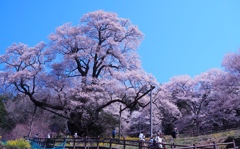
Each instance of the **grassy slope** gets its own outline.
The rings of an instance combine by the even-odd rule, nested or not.
[[[195,145],[203,145],[210,144],[214,142],[219,143],[224,142],[228,137],[239,138],[240,136],[240,130],[228,130],[228,131],[212,133],[212,134],[196,136],[197,137],[187,137],[183,135],[180,134],[178,138],[174,140],[175,145],[176,144],[189,145],[197,144]],[[166,140],[169,144],[171,141],[170,136],[166,136]]]

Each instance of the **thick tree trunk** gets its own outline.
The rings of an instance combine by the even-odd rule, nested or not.
[[[30,127],[28,135],[29,138],[31,136],[32,128],[34,120],[34,119],[36,112],[37,106],[35,105],[32,117],[30,125]]]

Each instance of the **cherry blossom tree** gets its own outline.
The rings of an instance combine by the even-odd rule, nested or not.
[[[172,100],[170,92],[167,90],[165,90],[164,85],[156,93],[153,99],[154,99],[153,103],[154,107],[153,105],[154,113],[153,111],[154,117],[154,121],[153,123],[155,127],[155,131],[157,132],[160,131],[164,133],[165,134],[170,135],[175,121],[182,117],[182,113],[181,112],[177,106]]]
[[[152,92],[152,115],[150,115],[150,106],[147,107],[139,111],[134,112],[131,116],[130,126],[128,128],[128,132],[127,130],[129,136],[135,136],[141,132],[142,131],[149,135],[150,133],[150,119],[152,116],[153,129],[153,133],[156,134],[160,131],[161,132],[167,134],[169,134],[169,128],[175,121],[181,117],[181,113],[176,105],[168,99],[171,99],[168,92],[161,87],[159,87]]]
[[[191,126],[196,126],[196,127],[199,132],[199,128],[201,124],[205,122],[209,103],[215,101],[217,98],[213,89],[214,89],[213,84],[214,80],[218,79],[218,76],[222,74],[222,71],[219,69],[212,69],[193,78],[193,80],[190,76],[186,75],[182,76],[177,76],[171,79],[170,82],[166,83],[165,88],[170,92],[172,97],[172,101],[177,105],[182,114],[182,118],[178,119],[179,126],[177,126],[181,129]]]
[[[53,125],[57,124],[59,130],[63,130],[66,128],[66,124],[64,120],[64,118],[58,117],[56,115],[44,110],[40,108],[36,108],[31,101],[27,98],[23,96],[17,96],[13,98],[14,99],[8,97],[4,97],[4,102],[3,102],[5,109],[6,113],[4,117],[4,121],[0,123],[1,124],[0,131],[0,132],[4,139],[16,139],[25,136],[33,137],[37,133],[38,133],[40,137],[44,137],[49,133],[51,132],[51,129]],[[52,132],[52,133],[55,137],[58,133]]]
[[[240,105],[239,96],[239,89],[240,85],[239,83],[240,75],[240,71],[239,67],[240,63],[240,57],[239,50],[238,52],[230,53],[226,54],[222,62],[222,66],[224,67],[225,71],[225,72],[214,81],[214,88],[215,94],[218,98],[218,100],[217,100],[211,104],[208,110],[209,110],[209,120],[219,126],[222,126],[227,128],[230,127],[235,124],[239,123],[240,119],[239,114],[239,108],[240,110],[239,103]]]
[[[14,44],[7,49],[5,54],[0,57],[0,62],[6,65],[4,69],[1,73],[2,85],[6,86],[6,90],[17,94],[22,94],[28,97],[36,106],[68,119],[71,133],[77,132],[83,135],[94,134],[93,128],[101,125],[99,120],[104,117],[104,113],[109,113],[114,114],[119,113],[119,105],[123,105],[121,111],[127,110],[130,112],[143,108],[149,104],[149,99],[145,97],[152,89],[150,85],[159,86],[154,77],[145,73],[141,66],[139,57],[136,51],[143,38],[143,34],[138,30],[137,26],[132,25],[128,19],[119,18],[116,13],[106,12],[100,10],[83,15],[79,25],[73,26],[69,23],[56,28],[56,31],[49,36],[50,42],[49,44],[40,43],[33,47],[29,47],[24,43]]]
[[[238,89],[238,79],[234,76],[233,76],[226,72],[223,72],[225,73],[213,82],[215,100],[209,103],[209,105],[207,111],[207,120],[205,125],[209,125],[209,124],[226,128],[230,128],[235,124],[239,123],[240,118],[238,115],[238,103],[239,103],[238,99],[239,95],[237,87]]]

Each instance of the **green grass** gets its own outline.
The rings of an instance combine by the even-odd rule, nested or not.
[[[212,133],[212,134],[196,136],[194,137],[189,137],[179,134],[178,138],[176,139],[174,139],[174,143],[177,144],[188,145],[192,145],[194,144],[199,145],[210,144],[214,142],[218,143],[222,143],[223,142],[229,137],[235,138],[239,138],[240,136],[240,130],[225,130],[227,131]],[[166,138],[171,138],[170,137],[170,136],[166,136]],[[169,143],[169,140],[167,139],[167,143]]]
[[[167,136],[163,136],[166,138],[166,143],[168,144],[172,144],[174,141],[174,144],[181,145],[191,146],[194,144],[198,146],[201,145],[209,145],[213,143],[214,142],[218,143],[222,143],[229,137],[236,138],[240,138],[240,130],[226,130],[228,131],[218,132],[206,135],[203,135],[192,137],[181,134],[179,134],[177,138],[173,140],[171,136],[165,135]],[[122,145],[114,144],[113,142],[112,147],[122,149],[123,147]],[[109,143],[101,143],[98,145],[102,146],[109,147]],[[126,140],[139,140],[139,138],[133,138],[127,137]],[[136,149],[139,147],[127,146],[126,149]],[[91,143],[88,143],[87,146],[91,146]],[[79,143],[78,145],[84,145],[83,143]],[[146,141],[150,140],[147,137]],[[219,148],[225,148],[220,146],[219,146]],[[95,146],[97,145],[95,144],[94,144]],[[66,144],[69,145],[71,144]],[[121,139],[123,139],[122,137]]]
[[[229,137],[235,138],[239,138],[240,136],[240,130],[225,130],[227,131],[218,132],[210,134],[205,135],[201,135],[193,137],[188,136],[181,134],[179,134],[178,138],[177,138],[173,140],[171,136],[165,135],[166,143],[168,144],[172,144],[174,141],[174,144],[181,145],[191,146],[194,144],[198,146],[201,145],[208,145],[214,143],[212,142],[218,143],[222,143]],[[126,140],[138,140],[138,138],[131,138],[127,137]],[[138,147],[133,147],[127,146],[127,149],[135,149]],[[114,147],[122,148],[122,146],[118,145],[117,145]],[[219,148],[221,148],[220,145]],[[147,138],[146,141],[148,140]]]

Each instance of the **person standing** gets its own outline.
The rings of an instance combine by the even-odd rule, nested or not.
[[[162,143],[163,143],[161,136],[160,138],[161,134],[157,134],[157,136],[155,138],[157,148],[162,149],[163,147]]]
[[[116,134],[116,130],[114,128],[112,131],[112,138],[115,138]]]
[[[139,145],[140,149],[145,149],[145,143],[144,145],[145,139],[144,131],[143,133],[142,131],[139,135],[139,141],[140,139]]]
[[[139,135],[140,142],[141,141],[145,141],[145,136],[143,132],[142,131]]]
[[[177,138],[177,134],[178,132],[176,126],[172,131],[172,132],[171,136],[172,134],[172,138]]]
[[[151,149],[154,148],[155,144],[156,144],[155,140],[155,136],[153,134],[153,137],[150,137],[149,144],[149,146]]]
[[[78,135],[75,131],[74,136],[75,139],[76,137],[77,139]]]

